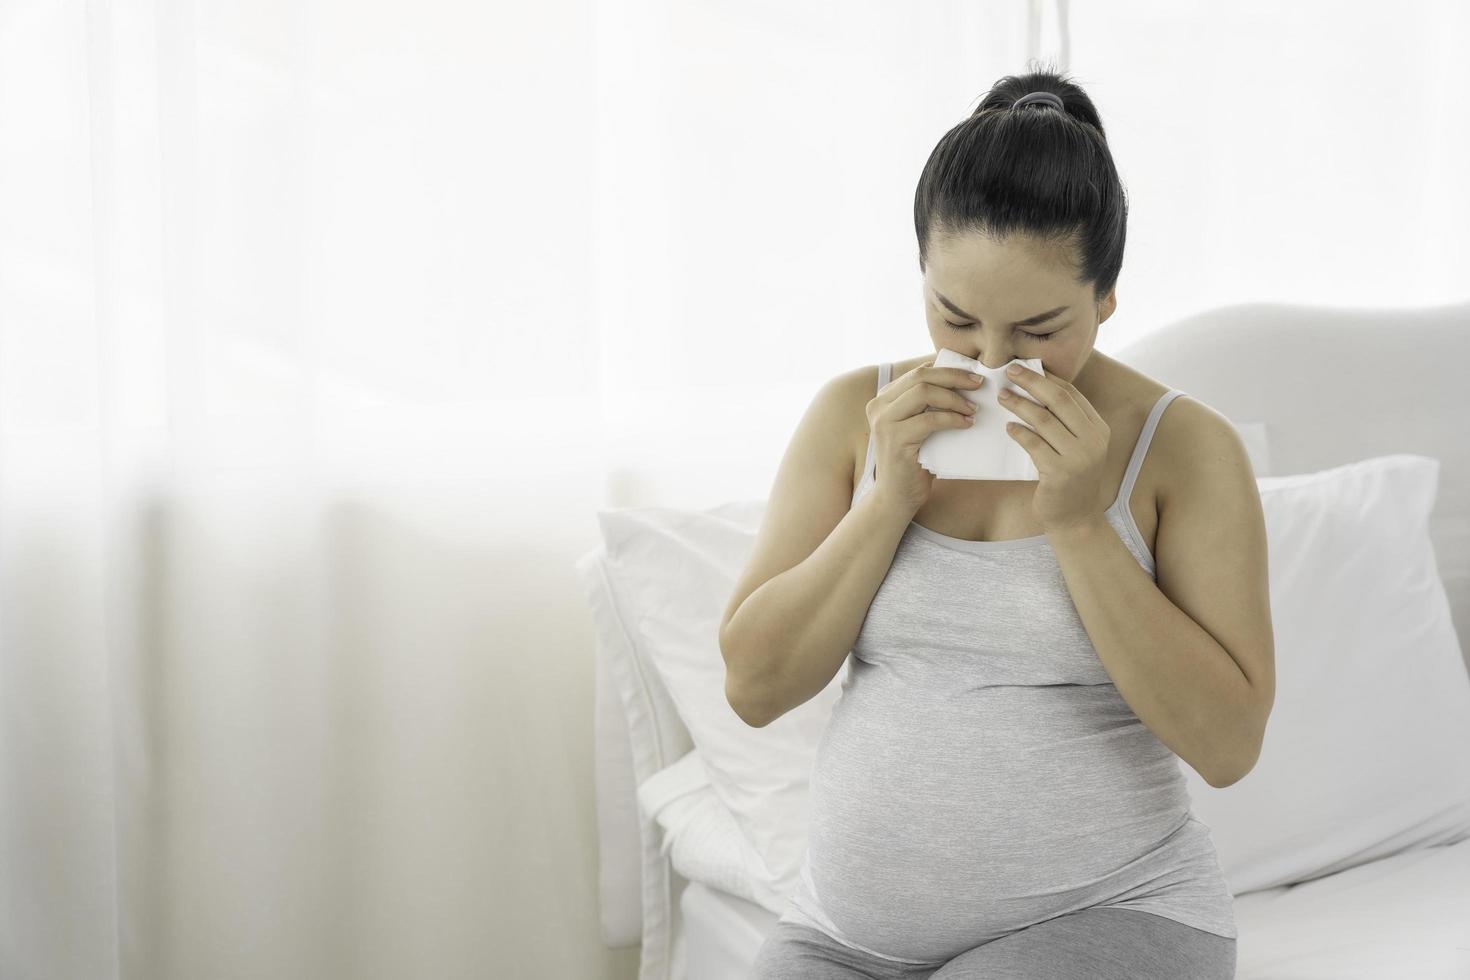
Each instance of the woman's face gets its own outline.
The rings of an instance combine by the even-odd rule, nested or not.
[[[933,239],[922,283],[928,328],[936,350],[946,347],[996,369],[1014,359],[1040,358],[1046,373],[1074,382],[1091,354],[1098,327],[1116,308],[1116,289],[1099,305],[1094,300],[1091,284],[1078,285],[1074,280],[1073,254],[1069,249],[1045,246],[1026,236],[1014,236],[1001,243],[977,233],[949,240]],[[1038,319],[1058,310],[1051,318]]]

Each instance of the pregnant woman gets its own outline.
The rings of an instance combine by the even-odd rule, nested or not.
[[[1001,78],[970,117],[942,137],[920,176],[914,204],[925,313],[933,348],[949,348],[991,367],[1038,357],[1045,369],[1008,378],[1036,399],[1001,398],[1015,422],[1006,429],[1037,465],[1039,481],[937,480],[916,461],[923,439],[980,411],[960,392],[983,382],[962,368],[934,368],[934,354],[851,371],[827,381],[803,418],[781,463],[752,556],[726,608],[720,634],[729,704],[749,725],[762,727],[818,694],[853,656],[812,770],[809,845],[797,890],[756,958],[756,978],[991,978],[1212,980],[1234,976],[1237,937],[1232,901],[1207,826],[1192,815],[1180,759],[1215,788],[1240,780],[1257,761],[1275,691],[1263,512],[1247,453],[1229,421],[1205,405],[1093,349],[1099,326],[1115,311],[1128,204],[1093,101],[1073,82],[1051,71]]]

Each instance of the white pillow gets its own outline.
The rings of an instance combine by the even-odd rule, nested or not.
[[[575,564],[594,620],[596,642],[595,763],[599,850],[598,881],[602,939],[609,946],[641,945],[639,979],[668,980],[674,971],[678,953],[674,883],[669,861],[659,852],[659,827],[641,817],[637,807],[636,787],[690,748],[689,736],[651,667],[640,660],[626,629],[602,547],[583,555]],[[624,846],[631,836],[639,841],[636,850]]]
[[[816,747],[848,672],[846,664],[817,696],[763,728],[751,728],[736,715],[725,698],[725,668],[718,644],[719,620],[754,544],[765,502],[728,503],[704,512],[658,507],[599,510],[609,577],[627,633],[643,658],[654,665],[687,730],[716,793],[755,852],[758,885],[784,896],[794,889],[806,847],[808,784]]]
[[[660,854],[668,855],[674,868],[683,877],[761,904],[776,915],[783,910],[787,896],[769,885],[761,861],[714,790],[697,750],[691,750],[682,759],[645,780],[636,790],[640,811],[646,818],[655,822],[661,830]]]
[[[1470,685],[1429,534],[1428,521],[1438,490],[1440,463],[1433,457],[1395,453],[1303,475],[1258,478],[1268,540],[1270,593],[1276,656],[1277,693],[1260,759],[1246,778],[1224,789],[1211,788],[1186,765],[1195,814],[1210,827],[1227,881],[1234,894],[1317,878],[1412,848],[1451,843],[1470,837]]]

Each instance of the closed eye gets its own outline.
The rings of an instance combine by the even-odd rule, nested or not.
[[[1056,333],[1060,332],[1060,330],[1045,334],[1038,334],[1022,330],[1021,333],[1028,337],[1041,341],[1047,340]],[[967,330],[974,327],[974,323],[962,324],[957,324],[947,320],[943,321],[954,330]]]

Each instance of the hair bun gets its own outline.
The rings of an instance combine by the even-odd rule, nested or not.
[[[1034,91],[1022,96],[1011,105],[1011,109],[1020,109],[1030,104],[1037,103],[1048,104],[1064,112],[1067,110],[1061,97],[1051,92],[1041,91]]]
[[[1075,280],[1091,283],[1098,303],[1113,291],[1120,273],[1126,238],[1128,198],[1109,149],[1100,116],[1089,94],[1063,72],[1045,68],[999,78],[968,117],[948,130],[930,152],[914,192],[914,221],[921,273],[927,268],[931,247],[976,232],[1000,241],[1019,233],[1046,243],[1065,241],[1077,266]],[[1059,114],[1039,121],[1025,118],[1040,105]]]

